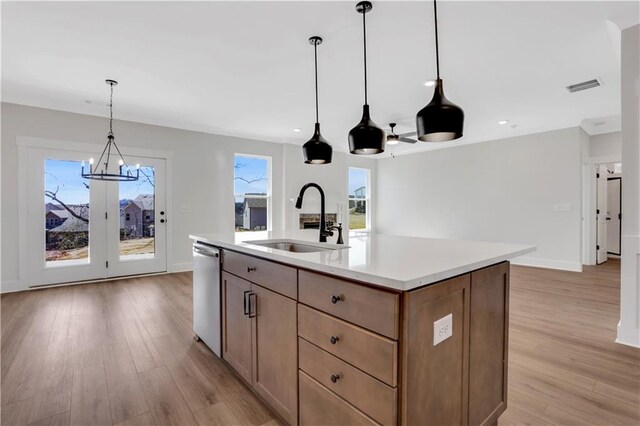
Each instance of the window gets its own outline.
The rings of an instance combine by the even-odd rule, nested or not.
[[[130,221],[131,220],[130,217],[130,213],[126,213],[125,215],[125,219],[126,221]]]
[[[366,169],[349,167],[349,174],[348,190],[349,196],[348,204],[349,212],[349,230],[371,230],[370,221],[370,170]]]
[[[235,205],[235,232],[254,231],[264,231],[270,229],[270,193],[271,161],[270,157],[262,157],[240,154],[236,154],[234,161],[234,183]]]

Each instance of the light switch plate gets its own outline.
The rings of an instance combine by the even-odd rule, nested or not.
[[[433,343],[434,346],[451,337],[453,332],[452,323],[453,318],[452,314],[448,314],[434,322]]]

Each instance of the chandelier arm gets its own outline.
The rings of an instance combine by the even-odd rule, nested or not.
[[[105,147],[102,152],[97,162],[96,163],[96,167],[100,164],[101,164],[103,158],[105,153],[109,147],[110,145],[110,140],[105,146]]]
[[[113,145],[115,148],[120,158],[123,162],[123,165],[128,167],[128,165],[124,159],[124,158],[119,149],[114,139],[113,141]]]

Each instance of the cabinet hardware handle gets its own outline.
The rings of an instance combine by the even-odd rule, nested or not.
[[[333,374],[335,375],[331,375],[330,379],[332,383],[336,383],[340,378],[340,377],[341,376]]]
[[[330,342],[335,345],[339,340],[339,337],[337,336],[331,336],[330,338]]]
[[[331,301],[333,304],[337,304],[338,302],[342,300],[341,296],[332,295],[331,297]]]
[[[254,271],[256,271],[256,267],[247,267],[247,271],[248,273]]]
[[[243,298],[244,296],[243,305],[243,311],[244,315],[249,315],[250,311],[250,307],[248,303],[247,293],[248,294],[251,292],[249,291],[244,291],[244,293]]]
[[[257,294],[254,292],[250,292],[248,296],[249,306],[249,312],[248,317],[251,318],[255,318],[257,314]],[[251,300],[251,296],[254,296],[254,303],[252,304]]]
[[[165,223],[165,219],[161,219],[160,221],[161,223]]]

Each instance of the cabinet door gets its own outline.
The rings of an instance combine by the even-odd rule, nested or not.
[[[509,263],[506,262],[471,273],[469,375],[469,425],[488,425],[497,421],[499,415],[505,411],[507,402],[507,368],[508,338]]]
[[[254,346],[253,385],[255,390],[290,424],[297,424],[297,337],[296,316],[297,303],[293,300],[254,284],[251,289],[256,296],[252,296],[252,316],[255,315],[253,324],[254,330]]]
[[[245,292],[251,291],[251,283],[227,273],[223,271],[222,275],[223,287],[223,357],[236,371],[241,376],[250,384],[252,377],[251,371],[252,367],[252,340],[251,329],[252,331],[251,319],[245,312]]]

